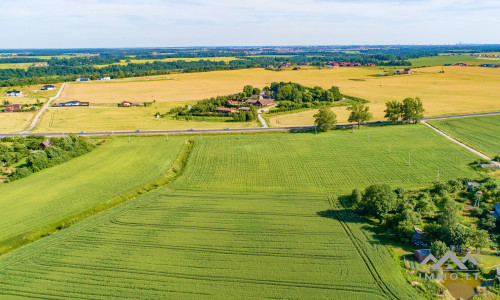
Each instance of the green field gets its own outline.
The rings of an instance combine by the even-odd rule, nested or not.
[[[367,128],[354,134],[350,131],[338,131],[315,135],[310,133],[282,134],[218,135],[198,137],[186,169],[174,183],[146,194],[70,228],[0,258],[0,294],[9,297],[78,298],[246,298],[419,299],[418,295],[403,278],[388,250],[362,220],[328,195],[345,195],[354,188],[382,182],[409,188],[427,186],[435,180],[436,169],[440,168],[441,180],[463,177],[475,177],[476,173],[466,165],[477,157],[422,125]],[[159,155],[148,153],[138,148],[134,153],[138,160]],[[40,172],[37,181],[54,175],[47,172]],[[411,167],[407,165],[409,151],[412,155]],[[116,140],[122,146],[127,144],[122,140]],[[161,143],[161,138],[150,138]]]
[[[500,156],[500,115],[488,116],[470,117],[454,119],[439,120],[429,121],[428,123],[438,128],[458,140],[476,149],[490,157]]]
[[[164,174],[170,167],[185,139],[172,137],[167,144],[163,137],[132,137],[130,144],[127,138],[110,140],[90,153],[54,167],[43,170],[26,178],[6,184],[0,185],[0,229],[0,246],[9,239],[36,231],[45,226],[63,219],[69,215],[82,211],[99,203],[104,202],[152,181]]]
[[[459,56],[442,55],[436,56],[426,57],[422,57],[414,59],[410,59],[413,67],[421,67],[442,66],[446,64],[465,63],[470,65],[493,64],[500,64],[500,57],[474,57],[469,55],[471,54],[467,53],[465,55]]]

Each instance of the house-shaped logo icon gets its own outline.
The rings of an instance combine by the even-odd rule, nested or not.
[[[479,265],[475,258],[468,254],[461,260],[458,259],[452,251],[448,251],[442,258],[438,260],[431,254],[430,254],[419,264],[424,265],[431,261],[435,263],[431,268],[431,270],[438,270],[449,260],[456,264],[460,271],[466,271],[469,269],[465,265],[468,261],[474,265]],[[446,270],[454,270],[454,268],[450,265],[446,266]]]

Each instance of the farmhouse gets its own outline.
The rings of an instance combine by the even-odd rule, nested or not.
[[[419,263],[423,261],[426,257],[430,255],[430,249],[422,249],[418,250],[414,250],[416,251],[414,253],[415,257]]]
[[[111,77],[105,77],[101,78],[97,78],[98,81],[106,81],[111,80]]]
[[[373,63],[366,63],[365,66],[377,66]]]
[[[12,112],[16,110],[21,110],[22,108],[23,107],[19,104],[7,104],[6,106],[5,104],[5,108],[4,111],[7,112]]]
[[[257,100],[253,99],[248,99],[246,102],[246,103],[251,104],[255,106],[261,107],[271,105],[275,104],[273,103],[275,102],[271,99],[261,99]]]
[[[24,94],[20,91],[16,91],[15,90],[11,91],[7,91],[7,95],[5,96],[18,97],[22,97],[23,95]]]
[[[299,67],[294,67],[293,70],[301,70],[301,68]]]
[[[77,78],[76,81],[79,82],[86,82],[91,81],[90,78]]]
[[[412,74],[412,70],[408,68],[406,69],[404,69],[403,73],[406,74]]]
[[[36,62],[38,63],[34,63],[31,65],[37,67],[42,66],[48,66],[48,63],[46,62]]]
[[[239,105],[239,102],[234,100],[228,100],[227,104],[228,102],[228,105],[236,106]]]
[[[55,86],[53,85],[45,85],[40,89],[43,90],[55,90]]]
[[[39,149],[45,149],[49,147],[51,147],[51,143],[50,140],[47,140],[43,141],[41,144],[40,142]]]
[[[132,102],[128,101],[124,101],[120,102],[120,105],[126,107],[128,107],[132,105]]]
[[[217,108],[217,112],[220,113],[237,113],[238,111],[238,110],[230,108],[220,107],[221,108]]]

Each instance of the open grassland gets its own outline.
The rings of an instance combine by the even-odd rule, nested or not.
[[[164,137],[133,137],[130,142],[125,138],[116,138],[110,140],[90,153],[54,167],[43,170],[28,177],[0,186],[0,228],[0,246],[9,239],[23,236],[88,208],[111,199],[152,181],[163,175],[169,168],[178,153],[182,143],[185,139],[178,137],[172,137],[167,143]]]
[[[198,129],[208,129],[236,128],[259,127],[257,121],[251,122],[239,122],[197,121],[175,120],[170,117],[160,118],[153,117],[157,112],[164,113],[176,106],[182,106],[190,102],[165,102],[163,103],[155,103],[149,107],[120,107],[110,104],[105,107],[98,106],[90,107],[51,108],[45,112],[34,131],[46,133],[55,132],[76,132],[85,131],[87,132],[137,130],[186,130],[191,128]]]
[[[500,87],[497,83],[500,79],[500,69],[472,67],[443,67],[445,73],[440,73],[441,67],[419,69],[420,74],[381,77],[373,76],[382,71],[377,69],[361,68],[319,69],[310,68],[298,71],[287,70],[283,71],[271,71],[260,69],[253,69],[170,75],[165,77],[152,77],[145,80],[122,80],[107,82],[94,82],[67,85],[60,100],[80,100],[95,103],[116,103],[124,100],[137,101],[178,102],[194,101],[214,96],[230,94],[240,91],[244,85],[249,84],[259,87],[267,85],[274,81],[289,81],[296,82],[309,86],[321,86],[327,89],[333,85],[340,87],[342,93],[367,99],[376,120],[383,119],[385,103],[390,100],[401,100],[407,97],[419,97],[423,100],[426,111],[426,116],[489,111],[500,109],[500,104],[497,100],[500,95]],[[271,120],[272,125],[288,126],[299,125],[313,125],[314,110],[297,114],[277,116]],[[338,121],[344,124],[347,120],[347,114],[342,106],[333,110],[339,115]]]
[[[0,113],[0,133],[15,133],[23,130],[27,128],[32,121],[36,113],[37,112],[17,112],[15,113]]]
[[[500,58],[496,57],[473,57],[468,54],[465,54],[461,56],[455,56],[443,55],[428,57],[422,57],[414,59],[410,59],[413,68],[414,67],[442,66],[446,64],[465,63],[470,65],[493,64],[500,64]]]
[[[174,183],[129,201],[122,205],[0,258],[0,295],[5,297],[82,298],[215,298],[219,299],[252,298],[406,299],[419,299],[418,295],[403,278],[389,251],[362,220],[329,195],[344,195],[354,188],[382,182],[409,188],[426,186],[435,180],[435,172],[438,167],[443,180],[460,177],[474,177],[475,173],[466,166],[475,156],[422,125],[367,128],[354,134],[349,131],[337,131],[321,134],[268,134],[211,136],[197,137],[191,157],[184,172]],[[134,152],[138,160],[157,158],[159,154],[145,152],[143,145]],[[74,172],[59,181],[69,186],[78,174]],[[55,175],[44,171],[38,174],[52,179]],[[411,166],[407,165],[408,152],[413,153]],[[116,140],[124,150],[127,143]],[[109,163],[95,162],[110,169]],[[148,138],[153,142],[164,138]],[[388,143],[393,150],[388,154]],[[116,156],[116,150],[107,155]],[[164,148],[155,144],[155,149]]]
[[[428,123],[434,126],[460,141],[476,149],[492,158],[496,156],[500,156],[500,115],[493,115],[491,116],[471,117],[455,119],[439,120],[429,121]]]

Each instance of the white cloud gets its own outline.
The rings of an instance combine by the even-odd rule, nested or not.
[[[497,15],[500,11],[500,1],[446,0],[415,0],[411,1],[391,0],[245,0],[241,1],[219,0],[146,0],[142,1],[120,0],[54,0],[41,2],[32,0],[5,1],[0,1],[0,10],[4,16],[0,21],[0,25],[3,30],[0,48],[110,47],[173,46],[208,45],[267,45],[316,44],[432,44],[464,42],[496,43],[496,32],[500,25]]]

